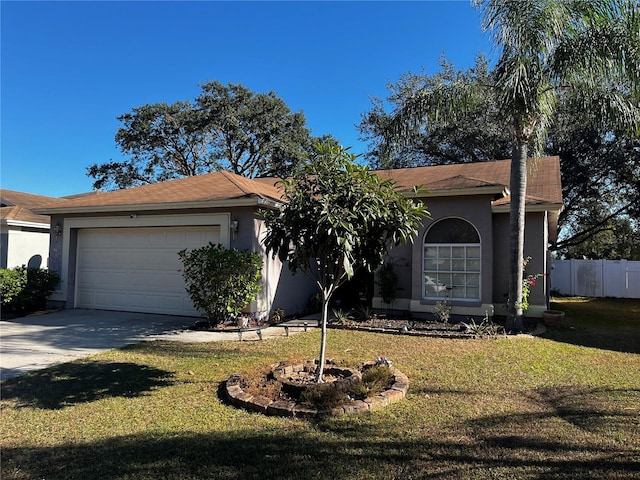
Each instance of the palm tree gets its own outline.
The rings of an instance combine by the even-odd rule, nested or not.
[[[640,132],[640,8],[635,0],[474,0],[474,5],[480,9],[484,30],[490,33],[498,55],[492,80],[487,86],[462,81],[444,83],[419,90],[394,112],[389,131],[391,145],[396,144],[409,132],[453,121],[483,100],[488,88],[499,100],[499,108],[510,132],[512,147],[510,186],[509,312],[507,330],[522,331],[522,288],[526,191],[529,148],[533,147],[534,154],[543,143],[559,96],[576,91],[585,109],[591,109],[611,128],[623,128],[637,136]]]

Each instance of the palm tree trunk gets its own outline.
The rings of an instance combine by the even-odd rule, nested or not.
[[[519,333],[523,330],[522,305],[523,269],[525,220],[525,205],[527,178],[527,142],[519,139],[513,147],[510,175],[510,218],[509,231],[510,237],[509,260],[509,309],[506,327],[507,332]]]

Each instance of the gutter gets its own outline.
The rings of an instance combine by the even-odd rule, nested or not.
[[[50,230],[50,223],[41,223],[24,221],[16,220],[4,219],[0,221],[1,225],[14,226],[32,228],[37,228]]]
[[[565,206],[561,203],[544,203],[542,204],[525,204],[525,212],[537,212],[554,211],[558,212],[562,210]],[[491,209],[492,213],[510,213],[510,207],[509,203],[504,205],[492,206]]]
[[[421,190],[416,193],[409,191],[402,192],[404,196],[410,198],[437,197],[459,196],[480,195],[485,194],[498,195],[502,197],[509,195],[509,189],[503,186],[492,185],[490,186],[478,187],[462,188],[442,190]]]
[[[156,211],[201,208],[217,208],[251,206],[262,206],[266,208],[277,209],[281,208],[282,204],[273,200],[260,197],[255,198],[230,199],[206,201],[155,203],[132,204],[104,205],[70,206],[31,209],[36,213],[49,215],[91,213],[107,213],[127,211]]]

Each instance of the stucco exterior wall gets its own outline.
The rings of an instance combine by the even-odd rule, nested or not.
[[[266,225],[259,215],[250,212],[254,234],[251,239],[251,249],[261,254],[264,262],[262,271],[263,287],[256,302],[257,311],[272,311],[279,308],[284,309],[286,316],[304,312],[310,296],[319,290],[315,283],[301,272],[294,275],[289,269],[287,265],[267,252],[263,242],[267,232]]]
[[[438,220],[449,218],[460,218],[469,222],[477,229],[481,244],[481,286],[480,301],[450,300],[453,315],[506,315],[506,296],[508,288],[509,213],[493,213],[491,209],[491,195],[480,196],[442,197],[424,199],[432,218],[424,223],[413,243],[400,246],[391,250],[387,261],[393,262],[398,279],[397,299],[391,307],[431,317],[436,301],[423,299],[423,249],[424,239],[428,228]],[[532,257],[526,270],[528,274],[549,274],[550,264],[547,250],[548,238],[548,217],[546,212],[528,212],[526,218],[525,241],[525,257]],[[548,308],[548,280],[545,275],[536,280],[536,284],[531,290],[527,315],[533,317],[541,317],[542,311]],[[377,308],[390,308],[381,301],[379,285],[376,285],[373,306]]]
[[[508,257],[509,245],[509,213],[496,213],[493,217],[494,243],[493,247],[495,263],[493,283],[494,294],[493,301],[495,305],[496,314],[503,315],[507,313],[506,305],[508,289],[509,261]],[[526,274],[549,274],[550,266],[547,250],[548,236],[546,212],[531,212],[526,214],[524,254],[525,258],[532,257],[526,270]],[[542,312],[548,308],[547,299],[548,277],[542,276],[536,280],[536,284],[531,290],[529,300],[529,308],[525,316],[538,318],[542,316]]]
[[[38,268],[48,268],[49,246],[49,230],[17,227],[3,227],[2,236],[2,251],[0,268],[13,268],[25,265]]]
[[[448,218],[458,218],[466,220],[474,226],[478,232],[481,244],[481,286],[480,301],[451,300],[452,313],[458,315],[482,315],[492,307],[493,289],[492,277],[493,273],[493,235],[491,206],[492,196],[488,195],[444,197],[432,197],[423,199],[432,217],[425,221],[413,243],[394,248],[388,253],[396,265],[395,271],[399,278],[397,300],[394,304],[393,308],[409,310],[417,314],[431,315],[436,301],[423,299],[423,248],[426,232],[431,225],[440,220]],[[379,289],[377,286],[374,298],[374,308],[384,308],[379,295]]]

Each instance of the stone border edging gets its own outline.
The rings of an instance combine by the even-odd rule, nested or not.
[[[363,400],[354,400],[328,410],[323,410],[298,404],[294,401],[278,400],[274,401],[266,397],[259,395],[255,396],[244,392],[240,386],[241,374],[234,374],[225,382],[224,390],[230,402],[235,406],[266,415],[301,418],[314,418],[320,416],[333,416],[352,413],[360,413],[378,410],[405,398],[409,385],[408,377],[397,369],[391,367],[393,371],[393,383],[381,393]]]

